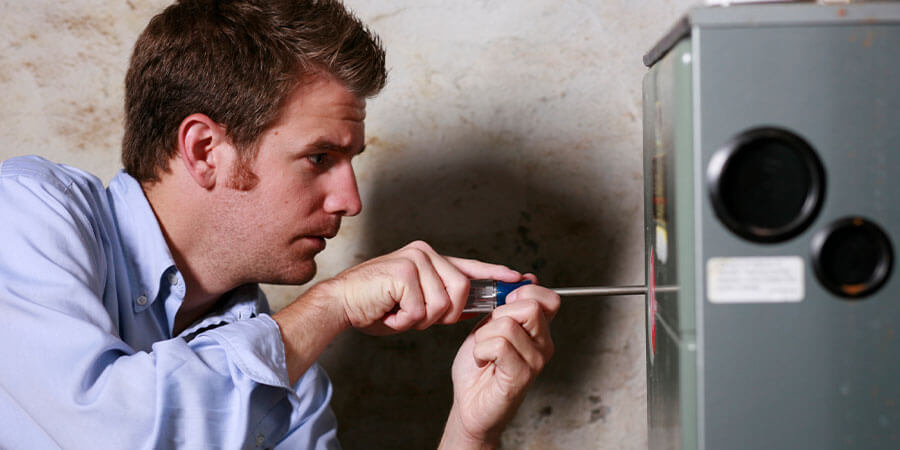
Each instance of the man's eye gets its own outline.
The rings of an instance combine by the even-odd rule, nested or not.
[[[327,154],[323,153],[313,154],[307,156],[307,159],[313,164],[317,166],[324,165],[327,160]]]

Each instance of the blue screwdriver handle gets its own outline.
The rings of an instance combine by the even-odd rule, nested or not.
[[[531,280],[523,280],[523,281],[512,283],[503,282],[499,281],[496,282],[496,306],[501,306],[505,304],[507,295],[519,287],[526,285],[531,284]]]

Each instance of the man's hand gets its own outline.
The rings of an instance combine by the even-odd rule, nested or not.
[[[342,302],[346,318],[350,325],[372,334],[388,334],[412,329],[424,329],[436,323],[449,324],[458,321],[466,302],[470,279],[486,278],[509,282],[519,281],[523,275],[506,267],[472,260],[442,256],[424,242],[416,241],[394,252],[363,263],[344,272],[327,282],[329,291]]]
[[[449,324],[458,321],[465,306],[470,279],[492,279],[509,282],[521,281],[522,274],[503,266],[476,261],[439,255],[427,243],[416,241],[394,252],[363,263],[314,286],[299,298],[272,316],[281,329],[289,378],[292,384],[308,369],[335,336],[350,325],[372,334],[390,334],[414,328],[423,329],[437,323]]]
[[[507,298],[507,304],[496,309],[470,334],[458,352],[453,365],[454,402],[441,444],[441,448],[481,448],[498,446],[501,433],[523,400],[527,388],[552,355],[553,345],[549,332],[549,322],[559,309],[560,297],[550,290],[536,285],[527,285],[514,290]],[[527,276],[534,281],[534,276]]]

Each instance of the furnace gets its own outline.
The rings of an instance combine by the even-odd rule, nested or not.
[[[700,7],[690,11],[643,59],[650,69],[644,80],[645,217],[647,270],[647,349],[649,440],[651,448],[752,449],[900,448],[900,285],[895,266],[900,224],[900,3],[774,3]]]

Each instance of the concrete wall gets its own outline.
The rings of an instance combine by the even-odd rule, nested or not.
[[[468,0],[346,0],[348,4],[385,40],[391,77],[386,91],[369,103],[368,149],[357,165],[365,212],[350,220],[320,259],[320,277],[332,276],[344,268],[417,239],[425,239],[444,253],[489,260],[536,273],[543,283],[554,287],[643,283],[641,128],[641,57],[693,2],[682,0],[613,1],[605,0],[514,1]],[[1,1],[0,31],[0,158],[32,153],[84,168],[108,181],[120,167],[122,82],[132,44],[146,21],[168,1]],[[641,448],[647,446],[644,325],[642,297],[567,300],[552,326],[558,353],[536,383],[503,439],[506,449]],[[475,321],[387,338],[373,338],[354,332],[343,333],[321,357],[337,388],[333,404],[341,422],[340,435],[345,448],[426,448],[436,445],[451,396],[449,369],[455,350]],[[266,287],[277,309],[305,288]]]

